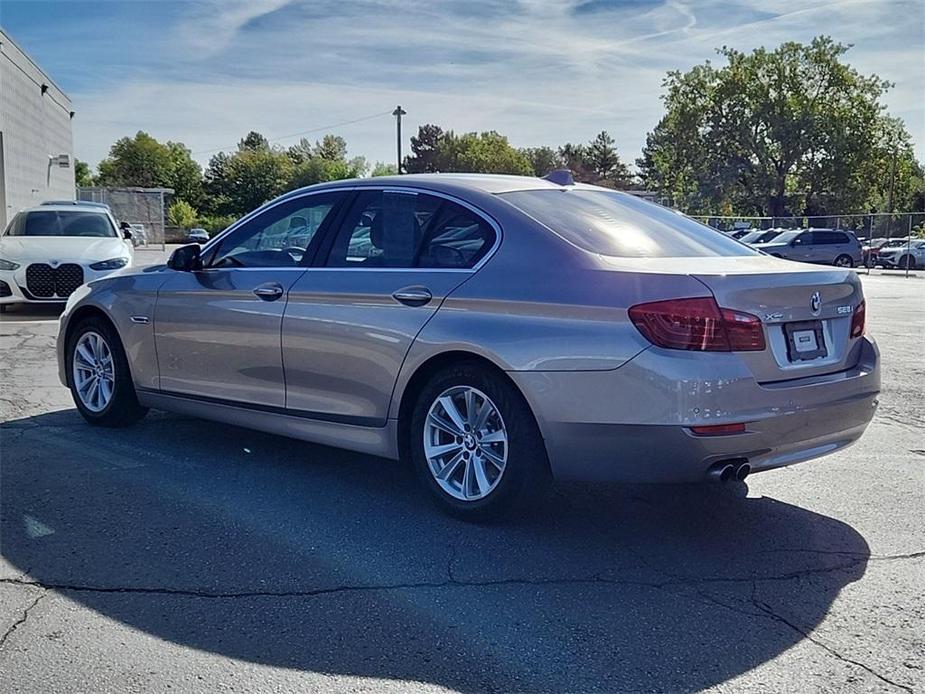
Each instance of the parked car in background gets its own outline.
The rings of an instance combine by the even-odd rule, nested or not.
[[[753,244],[754,247],[770,255],[795,261],[833,265],[841,267],[853,267],[860,264],[862,260],[861,246],[857,239],[851,232],[829,229],[806,229],[782,232],[769,242]]]
[[[764,243],[770,242],[784,231],[783,229],[769,229],[767,230],[755,230],[738,239],[740,241],[747,244]]]
[[[888,268],[910,269],[925,268],[925,239],[907,239],[903,244],[885,245],[880,249],[876,258],[876,264]]]
[[[210,239],[208,232],[202,228],[194,228],[189,230],[187,237],[190,242],[205,244]]]
[[[74,290],[86,282],[109,275],[133,263],[133,250],[131,244],[117,226],[107,208],[69,204],[63,205],[44,205],[19,212],[9,224],[0,239],[0,312],[12,303],[64,303]]]
[[[870,265],[872,267],[884,266],[883,264],[879,259],[879,255],[881,251],[889,252],[889,249],[905,247],[909,242],[909,237],[898,237],[896,238],[887,238],[871,256]]]
[[[859,239],[862,245],[862,264],[868,267],[874,267],[876,257],[880,248],[890,240],[885,237],[876,237],[864,240]]]
[[[735,239],[740,240],[744,237],[759,230],[752,228],[742,228],[729,232],[730,236]]]
[[[166,265],[95,282],[73,296],[59,322],[59,373],[84,418],[93,425],[126,426],[157,408],[407,461],[416,467],[424,487],[444,509],[466,518],[483,518],[536,498],[549,478],[653,483],[732,480],[835,452],[857,440],[873,417],[880,385],[877,347],[864,333],[865,307],[860,279],[851,270],[792,263],[769,257],[683,215],[625,193],[570,181],[472,174],[427,174],[339,181],[293,191],[257,209],[205,244],[177,248]],[[556,268],[537,281],[537,268]]]

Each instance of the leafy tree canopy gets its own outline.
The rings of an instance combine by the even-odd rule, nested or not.
[[[438,126],[429,124],[420,127],[417,136],[411,138],[412,155],[405,158],[404,169],[409,173],[436,172],[469,172],[532,175],[534,171],[530,161],[522,151],[511,146],[507,138],[495,131],[473,132],[457,135],[451,131],[444,131]]]
[[[202,195],[201,184],[202,176],[200,167],[191,157],[190,151],[181,143],[172,142],[162,143],[143,131],[139,131],[134,137],[123,137],[111,146],[109,157],[99,163],[96,184],[103,186],[169,187],[174,189],[177,197],[195,204]]]
[[[94,178],[92,172],[88,163],[75,158],[75,185],[82,187],[89,187],[94,185]]]
[[[196,211],[190,204],[183,200],[177,200],[170,205],[167,214],[168,222],[173,226],[179,227],[183,229],[189,229],[196,223],[197,217]]]
[[[880,98],[892,85],[875,75],[863,76],[842,60],[849,47],[819,36],[808,45],[788,41],[772,51],[761,47],[747,54],[727,47],[717,51],[726,64],[716,67],[709,61],[686,72],[670,72],[664,83],[666,113],[650,134],[638,164],[642,181],[685,210],[715,213],[729,208],[739,214],[813,214],[884,209],[884,158],[897,158],[898,173],[896,191],[909,199],[915,186],[913,172],[922,170],[915,163],[908,134],[900,122],[886,117]]]

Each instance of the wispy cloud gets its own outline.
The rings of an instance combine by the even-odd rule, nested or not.
[[[101,79],[76,79],[70,89],[78,114],[75,124],[78,157],[98,161],[116,138],[143,128],[160,137],[183,141],[196,152],[234,144],[248,129],[257,129],[271,137],[387,111],[399,102],[408,111],[406,132],[413,133],[419,123],[436,122],[459,131],[495,128],[523,146],[587,140],[603,128],[613,133],[626,160],[634,159],[661,113],[661,83],[666,72],[714,59],[717,46],[728,45],[743,50],[790,40],[807,41],[822,32],[854,46],[847,59],[863,73],[875,72],[897,83],[885,101],[893,114],[904,118],[917,143],[919,157],[925,158],[925,108],[923,104],[925,16],[920,0],[810,0],[795,5],[791,0],[519,0],[489,0],[443,3],[426,0],[274,0],[208,1],[168,5],[155,2],[130,36],[132,60],[118,71],[106,70],[106,53],[81,31],[80,50],[93,58],[79,73],[100,74]],[[341,128],[353,152],[389,162],[394,158],[393,123],[388,115]],[[56,42],[42,45],[51,57],[37,56],[55,76],[54,61],[68,67],[80,60],[76,45],[69,46],[59,30]],[[137,3],[122,6],[122,22]],[[103,25],[96,41],[110,40]],[[33,31],[41,44],[42,29]],[[23,27],[10,26],[16,36]]]

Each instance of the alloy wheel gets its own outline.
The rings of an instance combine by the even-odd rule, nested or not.
[[[499,409],[484,392],[468,386],[453,386],[437,397],[430,407],[424,426],[424,449],[429,471],[443,491],[458,500],[471,502],[485,498],[496,488],[501,479],[507,462],[509,443],[507,431]]]
[[[115,378],[115,373],[112,353],[105,339],[96,332],[88,331],[80,336],[75,346],[73,354],[72,371],[75,390],[80,401],[91,412],[98,413],[103,411],[109,404],[113,397]]]

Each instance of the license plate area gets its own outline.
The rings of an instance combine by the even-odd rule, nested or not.
[[[828,353],[825,342],[822,321],[818,320],[788,323],[784,325],[787,345],[788,357],[791,362],[801,362],[826,357]]]

